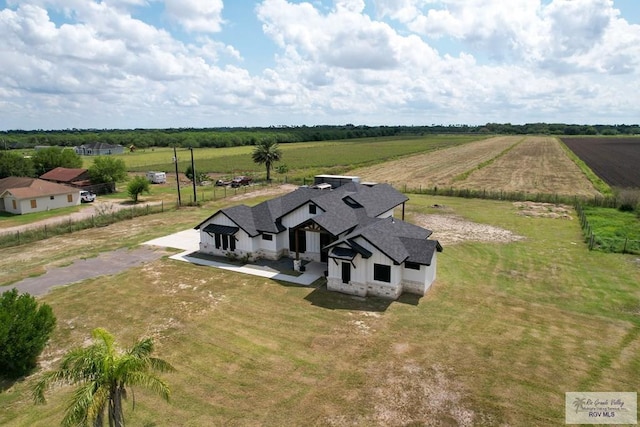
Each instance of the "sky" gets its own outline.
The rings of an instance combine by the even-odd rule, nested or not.
[[[502,123],[638,124],[640,120],[640,0],[121,0],[0,0],[0,130],[175,128],[342,125],[444,125]]]

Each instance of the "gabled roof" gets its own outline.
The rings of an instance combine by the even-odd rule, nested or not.
[[[7,177],[0,180],[0,197],[4,197],[7,193],[19,200],[24,199],[63,194],[67,194],[80,191],[78,189],[64,185],[51,182],[35,178],[19,177]]]
[[[76,181],[81,178],[87,171],[87,169],[77,168],[70,168],[58,167],[51,170],[40,176],[41,179],[53,181],[67,182],[71,182]]]
[[[82,148],[94,150],[107,150],[117,148],[125,148],[121,145],[116,145],[103,142],[93,142],[91,143],[83,144],[78,147],[78,148]]]
[[[434,251],[442,251],[442,247],[438,241],[428,239],[432,232],[421,227],[392,218],[378,218],[374,221],[370,221],[367,225],[358,227],[350,233],[327,247],[347,246],[358,251],[357,239],[363,239],[383,253],[397,264],[407,261],[425,265],[430,265]]]
[[[332,234],[337,236],[369,221],[374,217],[392,209],[409,199],[387,184],[380,184],[373,186],[367,186],[355,183],[348,183],[336,189],[331,190],[303,187],[280,197],[266,201],[250,208],[244,205],[227,208],[217,212],[195,227],[197,230],[203,224],[219,213],[223,213],[251,236],[257,236],[260,232],[279,233],[287,229],[279,221],[286,215],[310,202],[319,207],[322,212],[312,219],[320,226]],[[356,205],[346,203],[351,200],[356,201]]]

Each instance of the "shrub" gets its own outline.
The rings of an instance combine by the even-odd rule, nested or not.
[[[44,348],[55,326],[56,319],[50,306],[44,303],[39,305],[34,297],[28,294],[18,295],[16,288],[5,292],[0,297],[0,375],[9,378],[18,378],[30,372],[36,365],[37,358]]]
[[[149,181],[144,177],[140,176],[136,176],[128,183],[127,190],[128,194],[135,203],[139,202],[138,201],[139,195],[143,193],[150,193],[150,186]]]

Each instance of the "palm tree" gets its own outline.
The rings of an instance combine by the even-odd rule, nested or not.
[[[36,403],[45,403],[44,392],[52,385],[81,384],[74,393],[67,408],[62,424],[66,426],[92,425],[96,427],[103,425],[105,408],[107,408],[109,427],[123,427],[124,423],[122,400],[127,398],[127,388],[133,386],[142,386],[154,392],[168,401],[170,392],[166,383],[155,375],[153,371],[164,372],[175,370],[167,361],[149,356],[153,350],[153,340],[149,338],[139,340],[127,351],[118,351],[113,335],[100,327],[92,331],[93,342],[90,346],[73,349],[63,358],[59,369],[45,374],[34,387],[33,394]]]
[[[265,164],[266,168],[266,177],[267,181],[270,181],[270,173],[272,164],[280,160],[282,156],[282,153],[278,146],[276,142],[267,140],[263,140],[257,144],[252,154],[252,158],[255,163],[260,164]]]

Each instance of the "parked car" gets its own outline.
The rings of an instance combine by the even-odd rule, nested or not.
[[[249,185],[251,183],[252,179],[251,177],[243,176],[239,176],[237,177],[236,177],[232,180],[231,185],[233,187],[237,187]]]
[[[215,184],[217,186],[227,186],[231,184],[231,181],[224,180],[220,179],[218,179]]]
[[[95,201],[97,195],[89,191],[81,191],[80,194],[80,198],[82,203],[89,203]]]

